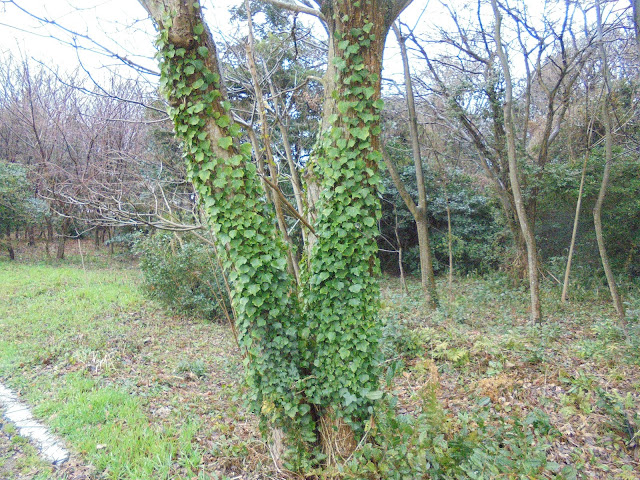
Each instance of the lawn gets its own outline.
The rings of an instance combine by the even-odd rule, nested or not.
[[[559,287],[550,282],[544,285],[545,324],[537,327],[527,323],[527,291],[499,274],[481,278],[457,278],[452,297],[435,312],[426,311],[418,283],[409,282],[409,295],[403,292],[397,279],[384,278],[382,284],[387,405],[371,430],[377,450],[365,446],[353,457],[364,479],[388,468],[385,478],[399,478],[403,469],[428,472],[431,478],[638,478],[638,434],[640,410],[639,293],[636,286],[626,288],[630,321],[628,338],[616,323],[604,287],[577,288],[569,305],[559,303]],[[226,326],[165,313],[142,295],[139,270],[121,262],[72,258],[63,263],[0,262],[0,381],[20,393],[23,400],[34,406],[35,414],[62,437],[74,454],[67,466],[55,471],[35,459],[25,446],[18,478],[105,478],[112,479],[279,478],[257,429],[257,420],[243,407],[242,362]],[[2,433],[18,446],[21,440],[5,428]]]

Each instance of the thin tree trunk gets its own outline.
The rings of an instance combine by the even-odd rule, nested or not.
[[[57,248],[56,253],[56,259],[60,260],[64,259],[65,254],[66,232],[70,222],[69,218],[64,218],[61,224],[60,229],[58,236]]]
[[[449,264],[448,281],[449,301],[452,302],[453,300],[453,238],[452,231],[451,212],[449,199],[445,186],[446,207],[447,217],[448,239],[448,254]]]
[[[602,181],[598,197],[593,210],[594,222],[597,242],[603,266],[609,287],[613,303],[621,323],[625,325],[625,313],[624,308],[610,264],[603,236],[601,217],[602,209],[609,181],[612,162],[613,161],[612,146],[613,142],[612,133],[612,117],[609,109],[609,105],[611,101],[610,82],[610,75],[602,34],[602,25],[600,4],[600,0],[595,0],[596,8],[598,33],[605,86],[605,100],[602,104],[602,114],[605,131],[605,163]]]
[[[582,200],[584,183],[586,174],[586,170],[589,154],[589,150],[587,149],[584,160],[583,165],[579,190],[574,219],[572,234],[565,272],[561,299],[562,303],[566,303],[567,299],[571,266],[577,232],[578,228],[579,218]]]
[[[403,252],[401,240],[399,235],[398,226],[398,221],[397,210],[394,205],[395,227],[394,231],[398,247],[398,262],[401,281],[406,295],[409,293],[404,272],[402,257]]]
[[[277,118],[277,122],[281,135],[286,158],[290,171],[291,179],[291,183],[299,215],[304,215],[304,199],[302,185],[299,172],[294,161],[288,133],[287,126],[283,121],[283,117],[285,114],[285,108],[281,103],[276,92],[271,76],[269,76],[268,80],[271,96],[274,100]],[[306,246],[308,231],[301,227],[303,242]]]
[[[572,234],[568,256],[565,272],[561,299],[562,303],[566,303],[568,296],[569,280],[572,261],[577,233],[582,200],[587,167],[589,156],[592,130],[593,120],[590,122],[587,142],[587,146],[584,158],[577,201]]]
[[[30,246],[34,246],[35,244],[35,228],[32,224],[27,227],[27,231],[28,245]]]
[[[409,121],[412,150],[418,193],[418,203],[412,212],[417,227],[421,273],[421,282],[429,308],[435,308],[438,304],[438,298],[433,267],[433,259],[430,245],[429,224],[427,213],[427,205],[426,190],[424,178],[417,123],[417,117],[415,107],[415,100],[412,87],[411,75],[405,41],[398,26],[394,23],[392,27],[400,47],[403,66]],[[392,178],[401,179],[397,176]]]
[[[497,4],[497,0],[491,0],[496,23],[495,28],[495,37],[497,52],[505,78],[505,102],[504,109],[509,168],[509,176],[519,222],[527,247],[527,254],[531,307],[531,319],[533,323],[541,323],[542,316],[540,303],[537,249],[534,235],[530,225],[519,183],[513,116],[513,102],[512,83],[507,56],[502,44],[501,33],[501,16]]]
[[[250,6],[247,0],[245,0],[245,7],[247,14],[248,31],[247,58],[254,87],[259,118],[261,125],[263,144],[263,150],[265,154],[271,178],[271,182],[278,188],[278,177],[272,150],[271,145],[271,138],[265,108],[265,104],[258,75],[254,54],[254,45],[253,26]],[[281,200],[277,192],[274,192],[272,197],[279,229],[287,244],[287,260],[289,271],[295,278],[298,285],[300,282],[300,271],[298,263],[293,251],[293,245],[289,235]]]

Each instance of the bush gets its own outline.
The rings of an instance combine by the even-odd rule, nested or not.
[[[172,233],[156,233],[137,243],[136,250],[141,256],[140,266],[144,277],[145,288],[148,294],[165,306],[177,312],[189,314],[212,320],[223,319],[225,311],[230,312],[230,303],[221,272],[213,248],[192,236],[182,236]]]

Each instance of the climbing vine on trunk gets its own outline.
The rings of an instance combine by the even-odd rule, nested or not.
[[[352,453],[377,400],[383,396],[379,386],[378,266],[376,240],[381,209],[377,199],[380,121],[380,75],[383,45],[388,29],[407,1],[377,0],[323,2],[321,10],[314,14],[328,23],[331,62],[325,78],[325,111],[312,166],[314,187],[319,194],[314,208],[317,214],[314,227],[316,235],[302,277],[300,290],[287,268],[287,247],[275,225],[273,210],[265,201],[249,144],[240,145],[241,127],[234,121],[220,76],[215,47],[197,2],[177,0],[139,0],[156,21],[162,89],[168,99],[176,132],[183,142],[188,174],[207,213],[232,285],[232,301],[237,317],[239,344],[244,351],[252,404],[266,432],[285,431],[287,444],[301,454],[324,452],[320,458],[330,465]]]

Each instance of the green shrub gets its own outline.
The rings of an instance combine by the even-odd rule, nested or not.
[[[213,248],[191,236],[180,236],[176,234],[156,233],[137,243],[136,250],[141,256],[140,266],[144,277],[145,290],[149,295],[165,306],[179,313],[193,315],[211,320],[224,318],[225,309],[230,312],[230,302],[224,285],[224,281]]]

